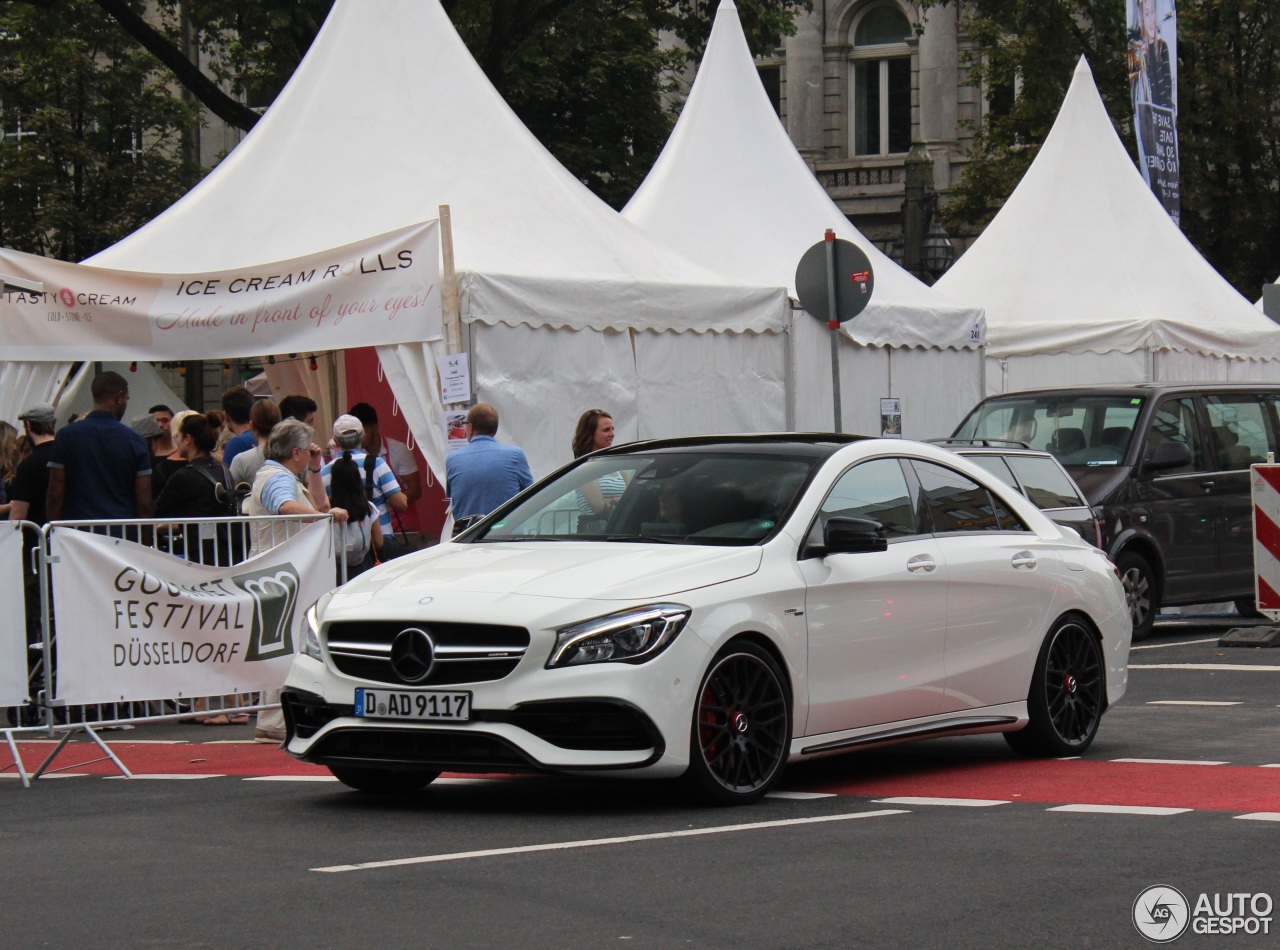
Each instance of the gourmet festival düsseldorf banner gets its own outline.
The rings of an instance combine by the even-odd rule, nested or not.
[[[51,541],[54,558],[51,570],[57,631],[57,695],[72,705],[222,695],[279,688],[302,639],[305,610],[337,585],[329,520],[309,524],[286,541],[239,564],[227,567],[202,566],[130,541],[68,528],[54,530]]]
[[[11,706],[23,704],[27,697],[27,655],[26,626],[24,621],[23,560],[23,540],[20,522],[9,522],[0,531],[0,603],[8,604],[8,618],[0,627],[0,706]]]
[[[1127,0],[1128,49],[1127,62],[1134,110],[1140,169],[1150,188],[1176,223],[1180,220],[1180,173],[1177,133],[1177,59],[1176,0]]]
[[[439,283],[439,227],[433,220],[302,258],[211,273],[153,274],[114,270],[64,262],[0,248],[0,275],[42,283],[43,293],[9,288],[0,295],[0,360],[169,360],[254,357],[266,354],[321,351],[434,340],[443,337]]]

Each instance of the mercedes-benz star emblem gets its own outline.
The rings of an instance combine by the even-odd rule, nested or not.
[[[392,669],[402,682],[409,684],[418,684],[428,679],[434,664],[434,644],[428,633],[420,628],[406,628],[397,634],[391,645],[390,661]]]

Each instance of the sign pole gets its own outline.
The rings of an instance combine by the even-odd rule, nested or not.
[[[840,323],[838,317],[836,283],[835,234],[832,229],[826,229],[825,234],[828,310],[832,372],[834,432],[842,432],[841,396],[839,362],[838,338]]]

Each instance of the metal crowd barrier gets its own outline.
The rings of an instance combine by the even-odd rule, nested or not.
[[[252,714],[279,707],[279,702],[264,702],[261,694],[187,696],[93,704],[68,704],[55,698],[56,610],[52,595],[52,535],[59,530],[79,530],[126,539],[165,553],[168,557],[226,568],[284,542],[317,521],[333,521],[329,514],[244,516],[219,518],[58,521],[42,526],[23,521],[23,530],[38,534],[39,542],[23,555],[32,561],[24,566],[24,595],[28,568],[38,578],[40,639],[28,648],[39,657],[30,672],[28,706],[19,708],[39,721],[1,729],[14,762],[0,767],[0,774],[13,768],[25,787],[42,776],[108,760],[128,779],[132,774],[101,737],[100,731],[132,728],[140,724],[189,719],[206,716]],[[15,739],[36,734],[58,741],[39,767],[29,773],[22,760]],[[51,767],[71,738],[82,732],[98,746],[101,756],[57,769]],[[348,580],[345,558],[336,558],[339,586]],[[342,550],[334,537],[331,554]]]

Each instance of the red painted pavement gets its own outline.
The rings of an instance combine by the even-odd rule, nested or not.
[[[1016,759],[908,768],[893,774],[867,774],[852,780],[821,779],[804,785],[804,789],[878,798],[908,796],[971,798],[1061,804],[1134,805],[1247,812],[1258,811],[1280,812],[1280,769],[1225,765],[1174,765],[1112,762],[1097,760],[1024,760]]]
[[[1280,768],[1123,763],[1098,760],[1028,760],[1016,759],[948,760],[871,758],[851,757],[797,766],[784,775],[782,788],[875,798],[910,796],[992,799],[1052,804],[1099,804],[1155,806],[1239,812],[1280,812]],[[271,744],[157,744],[115,741],[108,744],[133,773],[213,774],[239,776],[296,775],[328,775],[323,767],[301,763]],[[80,742],[67,746],[52,767],[78,773],[117,774],[110,761],[80,764],[101,754],[94,745]],[[35,769],[52,748],[49,743],[18,743],[27,769]]]

